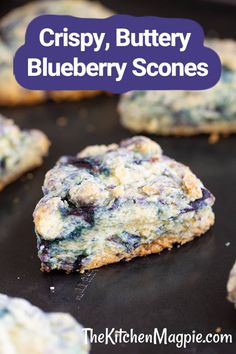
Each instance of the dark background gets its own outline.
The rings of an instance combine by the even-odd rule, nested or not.
[[[5,189],[0,196],[0,287],[2,292],[12,296],[24,297],[47,311],[66,311],[74,315],[84,326],[94,328],[96,333],[112,327],[127,329],[133,328],[138,332],[151,332],[155,326],[160,329],[167,327],[170,333],[190,332],[194,330],[204,333],[214,333],[219,326],[223,333],[232,333],[234,337],[234,344],[192,344],[186,349],[177,350],[173,345],[162,346],[146,345],[118,345],[114,347],[101,345],[93,345],[92,354],[141,354],[148,353],[173,354],[177,353],[192,354],[236,354],[235,336],[236,324],[236,313],[232,305],[226,299],[226,287],[229,271],[235,259],[236,251],[235,243],[236,225],[236,186],[236,137],[223,138],[216,145],[209,145],[207,137],[201,136],[192,138],[152,137],[161,144],[166,154],[189,165],[216,197],[215,211],[216,215],[216,224],[206,235],[178,249],[125,263],[108,266],[84,275],[74,274],[67,276],[62,273],[42,274],[39,270],[32,219],[32,212],[41,195],[41,187],[45,173],[62,154],[74,154],[82,148],[89,144],[112,143],[132,135],[120,126],[116,109],[118,97],[100,96],[94,99],[76,103],[65,103],[57,104],[50,102],[32,107],[0,108],[0,112],[14,119],[22,127],[39,128],[46,132],[53,143],[48,157],[42,167],[33,172],[33,178],[23,178]],[[203,26],[207,34],[236,38],[236,8],[205,1],[117,1],[101,1],[117,12],[138,15],[153,15],[175,17],[186,17],[198,20]],[[1,14],[24,1],[0,1],[0,10]],[[61,128],[57,123],[60,116],[66,117],[67,126]],[[55,286],[55,292],[50,291],[51,286]]]

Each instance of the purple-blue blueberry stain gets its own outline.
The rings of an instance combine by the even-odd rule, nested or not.
[[[202,208],[206,206],[206,201],[208,198],[212,198],[212,194],[207,190],[208,189],[202,188],[202,197],[193,201],[189,203],[189,206],[182,210],[181,213],[187,213],[185,212],[195,211]]]
[[[48,241],[43,239],[38,236],[37,238],[37,242],[39,251],[39,256],[41,261],[44,263],[45,267],[51,268],[52,267],[52,263],[50,260],[50,250],[54,250],[52,249],[57,246],[60,241],[65,241],[62,239],[56,239],[52,241]],[[76,256],[75,260],[71,266],[72,266],[72,271],[74,271],[79,270],[82,264],[82,260],[88,256],[82,254]],[[66,262],[63,264],[65,265],[68,263]],[[0,313],[0,318],[1,316],[1,311]]]
[[[37,236],[37,247],[39,251],[39,256],[41,261],[48,266],[50,266],[50,262],[48,262],[49,254],[50,251],[49,251],[52,246],[52,242],[42,239],[36,232]],[[54,244],[55,240],[53,243]]]
[[[92,226],[94,226],[94,222],[95,206],[91,205],[85,205],[87,206],[82,206],[72,209],[68,211],[68,215],[72,215],[82,217],[84,221]]]
[[[187,124],[192,126],[196,126],[197,124],[197,122],[195,122],[192,120],[191,119],[191,115],[189,110],[187,109],[181,109],[172,113],[172,109],[173,110],[170,106],[170,111],[172,115],[173,113],[174,123],[176,125]]]
[[[71,215],[80,217],[81,218],[92,227],[93,225],[94,227],[94,218],[96,207],[95,205],[82,205],[78,207],[73,204],[67,194],[62,200],[64,203],[65,201],[67,206],[64,207],[64,206],[60,208],[60,212],[63,218]]]
[[[0,318],[4,317],[5,316],[9,313],[9,310],[6,308],[1,308],[0,311]]]
[[[115,198],[114,202],[113,203],[109,209],[107,210],[110,211],[117,210],[120,206],[122,204],[122,200],[119,198]]]
[[[233,80],[233,70],[232,72],[231,68],[227,67],[226,65],[222,65],[221,80],[225,82],[232,82]]]
[[[63,160],[62,165],[66,165],[69,164],[74,166],[80,169],[94,170],[98,167],[97,166],[94,160],[90,158],[79,158],[71,156],[65,156]]]
[[[105,166],[103,166],[102,162],[94,158],[89,157],[85,158],[82,158],[70,156],[66,156],[59,162],[63,165],[67,165],[68,164],[73,166],[79,169],[86,169],[87,171],[93,175],[102,173],[106,176],[110,176],[110,169]]]
[[[76,259],[73,264],[72,271],[75,271],[80,269],[82,264],[83,259],[87,257],[84,255],[80,255],[76,257]]]
[[[136,159],[132,162],[134,162],[134,164],[139,165],[141,165],[143,161],[142,159]]]
[[[128,233],[130,232],[123,231],[122,233],[118,235],[114,235],[109,238],[108,241],[116,243],[123,246],[127,252],[131,252],[140,245],[140,236],[137,236],[139,235]]]
[[[6,158],[1,158],[0,161],[0,171],[4,171],[6,167]]]

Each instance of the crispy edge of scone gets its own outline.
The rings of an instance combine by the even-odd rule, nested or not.
[[[215,219],[215,216],[212,210],[209,210],[209,214],[205,223],[196,225],[192,232],[191,236],[181,238],[175,235],[169,234],[158,238],[154,241],[150,243],[146,243],[138,247],[130,253],[120,254],[112,255],[107,252],[102,257],[98,256],[91,262],[75,271],[83,273],[87,270],[95,269],[107,265],[120,262],[121,261],[129,261],[133,259],[133,258],[146,256],[152,254],[160,253],[163,249],[171,249],[176,244],[182,245],[191,241],[196,237],[200,237],[206,233],[214,223]],[[42,263],[41,264],[41,272],[49,272],[54,270]],[[72,272],[70,269],[60,268],[56,268],[54,269],[62,270],[69,274]],[[36,224],[36,230],[37,228],[37,222]]]
[[[84,90],[78,91],[80,90],[74,91],[69,90],[67,91],[50,91],[48,94],[49,99],[53,99],[52,100],[57,102],[64,101],[78,101],[80,100],[94,97],[102,93],[102,91],[94,90]]]
[[[47,101],[52,100],[56,102],[67,101],[78,101],[94,97],[102,93],[102,91],[89,90],[73,91],[70,90],[66,91],[33,91],[24,89],[19,86],[16,81],[16,87],[13,88],[6,91],[6,88],[0,88],[0,106],[30,106],[35,104],[39,104]]]
[[[43,163],[43,159],[47,154],[51,143],[50,142],[46,135],[42,132],[37,130],[33,130],[30,132],[34,132],[37,135],[34,147],[38,147],[38,153],[32,153],[31,149],[28,154],[26,154],[24,159],[23,159],[19,165],[19,169],[13,174],[8,176],[7,177],[1,180],[0,178],[0,191],[1,191],[9,184],[15,181],[16,180],[25,173],[39,166]]]
[[[236,133],[236,122],[221,122],[206,124],[202,124],[198,126],[192,127],[187,125],[170,126],[167,128],[161,127],[157,128],[152,125],[154,124],[148,123],[143,127],[136,127],[132,126],[123,119],[121,121],[123,126],[129,130],[136,133],[146,132],[146,133],[166,136],[170,135],[183,136],[191,136],[201,134],[209,134],[216,133],[220,135],[228,135]]]
[[[32,91],[24,89],[19,88],[19,92],[15,87],[13,90],[11,88],[7,89],[6,87],[2,87],[1,89],[0,87],[0,106],[6,106],[10,107],[19,106],[24,106],[24,105],[28,106],[36,104],[39,104],[45,101],[46,101],[45,94],[41,91]],[[16,84],[18,86],[17,81]]]

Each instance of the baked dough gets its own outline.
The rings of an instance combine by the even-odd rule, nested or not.
[[[0,191],[7,185],[15,180],[26,172],[41,165],[43,161],[43,157],[47,154],[50,144],[48,139],[45,134],[38,130],[21,130],[16,126],[12,120],[0,116]]]
[[[0,294],[0,354],[12,354],[10,353],[20,354],[88,354],[90,346],[86,343],[82,328],[71,315],[64,313],[46,313],[34,306],[24,299],[17,298],[13,298]]]
[[[228,134],[236,132],[236,63],[235,59],[236,55],[236,42],[233,40],[225,40],[215,39],[206,41],[206,46],[213,48],[220,56],[222,64],[222,72],[220,81],[211,89],[199,91],[168,91],[135,91],[122,95],[118,109],[120,113],[122,125],[130,130],[134,132],[143,132],[160,135],[193,135],[202,133],[209,134]]]
[[[38,254],[42,264],[42,271],[50,271],[54,269],[60,269],[67,272],[78,271],[100,267],[104,265],[154,253],[159,253],[162,249],[170,248],[175,244],[183,244],[206,232],[214,222],[214,215],[212,209],[214,198],[189,168],[163,155],[160,146],[148,138],[137,136],[117,144],[94,146],[87,147],[76,156],[64,156],[59,160],[54,168],[47,173],[43,188],[44,196],[37,205],[34,214],[34,219],[38,245]]]

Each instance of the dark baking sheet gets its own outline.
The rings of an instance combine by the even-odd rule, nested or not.
[[[98,333],[106,328],[120,328],[148,333],[155,327],[161,329],[165,327],[172,333],[189,332],[195,330],[204,333],[214,333],[217,327],[222,327],[222,332],[235,334],[236,326],[236,313],[232,305],[226,299],[226,284],[229,271],[235,259],[236,207],[235,199],[236,191],[236,135],[220,141],[214,145],[209,145],[207,138],[203,136],[191,138],[153,138],[160,143],[166,154],[189,165],[215,195],[217,199],[215,204],[216,224],[205,236],[177,249],[130,262],[108,266],[82,276],[78,274],[66,275],[62,273],[42,274],[39,270],[32,219],[32,212],[41,195],[41,186],[46,172],[62,154],[74,154],[86,145],[116,142],[131,135],[119,125],[116,107],[118,98],[114,96],[110,97],[104,95],[91,100],[76,103],[46,104],[33,107],[10,108],[0,109],[2,113],[15,119],[20,126],[26,128],[39,128],[46,132],[53,143],[49,155],[41,169],[34,170],[33,176],[25,177],[10,186],[0,194],[0,292],[28,299],[45,310],[71,312],[85,327],[91,327]],[[200,9],[208,11],[199,12],[199,6],[185,7],[183,2],[178,2],[179,9],[168,1],[161,5],[153,1],[149,3],[140,1],[132,2],[106,1],[105,3],[117,11],[142,15],[150,13],[163,16],[176,16],[195,18],[203,24],[207,32],[212,33],[216,32],[223,36],[235,36],[236,32],[233,13],[226,8],[212,7],[212,13],[204,4]],[[118,354],[170,353],[203,354],[236,353],[235,337],[233,344],[191,345],[186,349],[177,350],[173,345],[125,345],[107,346],[98,344],[92,346],[92,354]],[[66,117],[67,125],[63,128],[57,125],[59,117]],[[50,289],[51,285],[56,288],[53,293]],[[156,11],[160,5],[160,12]]]

